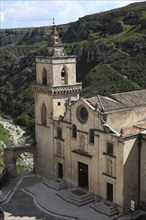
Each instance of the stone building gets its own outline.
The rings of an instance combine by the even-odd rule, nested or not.
[[[37,149],[36,164],[36,172],[42,176],[50,179],[59,178],[63,178],[70,187],[79,187],[92,193],[97,197],[103,200],[108,200],[118,205],[120,212],[128,212],[130,209],[130,201],[135,200],[137,208],[141,206],[146,207],[146,90],[137,91],[114,94],[105,97],[98,95],[95,97],[85,99],[78,97],[83,85],[76,82],[76,60],[75,56],[67,56],[65,52],[57,31],[54,25],[47,51],[47,56],[36,57],[36,84],[32,86],[33,91],[35,95],[35,122]]]

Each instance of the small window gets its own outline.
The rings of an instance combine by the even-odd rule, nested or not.
[[[62,130],[59,126],[57,129],[57,137],[60,139],[62,139]]]
[[[47,72],[45,68],[44,68],[42,72],[42,83],[43,85],[47,85]]]
[[[61,102],[58,102],[58,106],[62,105],[61,104]]]
[[[94,144],[94,129],[90,129],[89,132],[89,143]]]
[[[41,124],[45,126],[46,126],[47,122],[47,109],[45,104],[43,103],[41,110]]]
[[[113,144],[111,143],[107,143],[107,154],[112,155],[113,155]]]
[[[72,138],[77,138],[77,129],[76,125],[72,125]]]

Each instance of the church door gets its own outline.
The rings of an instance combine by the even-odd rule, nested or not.
[[[111,201],[112,203],[113,199],[113,184],[107,183],[107,200]]]
[[[79,187],[83,188],[87,190],[88,190],[88,165],[80,162],[78,162],[78,177]]]
[[[64,179],[63,178],[63,165],[60,163],[58,163],[58,178]]]

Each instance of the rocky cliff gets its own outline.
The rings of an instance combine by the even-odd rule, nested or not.
[[[77,80],[83,82],[83,89],[82,96],[90,97],[99,94],[106,94],[118,92],[128,91],[146,88],[145,56],[146,42],[146,6],[145,1],[141,3],[134,3],[122,8],[105,12],[90,15],[80,18],[75,22],[63,25],[59,25],[57,28],[66,50],[67,54],[75,54],[77,57]],[[1,41],[0,56],[0,108],[1,112],[5,112],[12,115],[13,117],[17,117],[26,114],[31,118],[34,116],[33,106],[34,100],[30,87],[33,81],[35,81],[35,56],[40,55],[44,55],[45,51],[51,31],[51,27],[41,27],[37,28],[9,29],[1,30],[0,43]]]

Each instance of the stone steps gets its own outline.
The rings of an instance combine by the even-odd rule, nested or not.
[[[57,178],[59,179],[57,179],[46,181],[43,183],[49,187],[58,191],[64,189],[68,188],[67,187],[66,182],[65,184],[64,180]]]
[[[108,202],[97,202],[93,203],[90,207],[96,211],[102,214],[104,214],[110,217],[111,220],[113,220],[121,216],[121,215],[118,210],[116,206],[113,204],[107,201]]]
[[[88,192],[84,192],[83,190],[79,189],[66,189],[68,190],[63,190],[56,194],[58,195],[58,196],[64,200],[73,204],[79,207],[89,203],[93,202],[93,198],[92,197]]]

